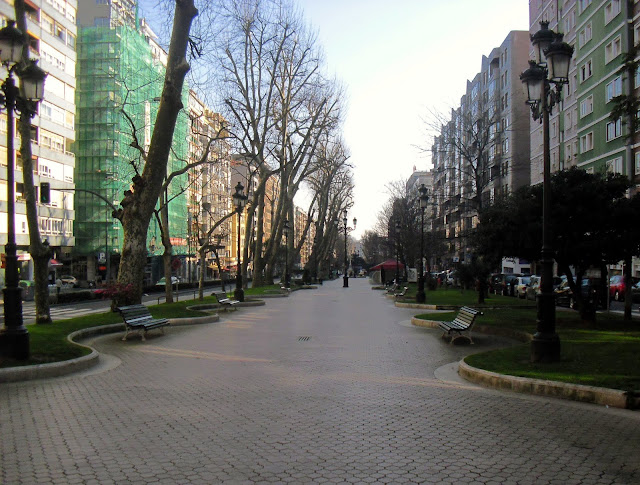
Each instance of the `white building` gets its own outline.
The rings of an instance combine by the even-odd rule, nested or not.
[[[31,57],[39,60],[39,66],[48,73],[45,83],[45,94],[38,113],[32,120],[34,169],[34,182],[37,188],[44,182],[49,183],[51,188],[49,203],[43,204],[38,201],[39,224],[41,237],[49,242],[56,260],[63,261],[70,252],[75,242],[73,235],[74,207],[73,197],[74,179],[75,159],[71,149],[75,140],[76,36],[77,0],[31,0],[26,2],[28,38]],[[16,149],[16,232],[21,279],[33,279],[33,266],[28,252],[29,238],[24,199],[22,167],[18,151],[20,141],[16,138],[14,145]],[[7,224],[6,113],[2,113],[0,127],[0,244],[7,244]],[[12,1],[0,0],[0,20],[4,28],[9,19],[16,19]],[[6,70],[2,69],[2,77],[6,79]]]

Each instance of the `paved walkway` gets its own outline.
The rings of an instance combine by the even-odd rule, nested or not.
[[[483,389],[467,383],[436,379],[436,370],[468,353],[506,343],[480,334],[475,346],[449,346],[439,338],[440,331],[412,327],[408,321],[415,311],[395,308],[380,292],[372,291],[366,279],[351,279],[349,289],[343,289],[341,280],[326,283],[317,290],[296,292],[289,298],[268,300],[265,307],[240,309],[215,324],[167,329],[167,334],[122,343],[116,335],[102,336],[93,343],[106,356],[101,367],[80,375],[0,386],[0,483],[7,484],[286,483],[548,483],[569,484],[640,483],[640,413],[572,402]]]

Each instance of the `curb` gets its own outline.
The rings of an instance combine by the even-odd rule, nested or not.
[[[517,392],[549,397],[553,397],[582,402],[609,406],[623,409],[628,408],[628,392],[604,388],[536,379],[504,375],[472,367],[462,360],[458,367],[458,373],[464,378],[472,382],[491,388],[503,390],[509,390]]]
[[[473,367],[461,360],[458,365],[458,374],[469,381],[486,387],[548,397],[552,397],[625,409],[636,409],[638,399],[635,394],[619,390],[553,381],[505,375]],[[532,335],[526,332],[507,329],[498,329],[484,325],[476,325],[472,328],[479,333],[508,337],[526,343],[532,339]],[[438,321],[417,319],[413,317],[411,321],[412,325],[429,328],[438,328]]]

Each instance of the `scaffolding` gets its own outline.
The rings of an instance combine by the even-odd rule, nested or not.
[[[164,67],[153,59],[150,47],[142,34],[127,26],[113,27],[81,27],[78,33],[76,144],[76,169],[75,176],[77,191],[75,199],[76,210],[75,229],[77,254],[89,258],[94,255],[100,264],[108,264],[110,256],[118,255],[123,239],[123,231],[120,222],[112,217],[112,209],[109,204],[90,192],[98,194],[118,207],[125,191],[129,190],[136,166],[140,172],[144,163],[139,152],[131,146],[132,128],[127,115],[135,127],[135,134],[140,144],[148,149],[164,80]],[[188,216],[187,197],[183,190],[188,184],[187,174],[174,179],[168,191],[169,205],[169,229],[174,245],[173,254],[188,254]],[[179,115],[174,134],[172,150],[168,163],[168,173],[183,167],[188,159],[188,116],[184,111]],[[147,238],[147,246],[150,256],[163,254],[160,231],[156,221],[152,217]],[[185,86],[184,94],[185,106],[188,90]]]

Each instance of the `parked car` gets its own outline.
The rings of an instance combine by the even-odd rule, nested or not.
[[[524,275],[514,273],[512,274],[508,274],[502,275],[502,277],[496,284],[497,294],[501,294],[505,296],[515,296],[515,286],[517,278]]]
[[[74,276],[70,275],[61,275],[59,278],[62,284],[62,285],[76,287],[78,286],[78,281]]]
[[[596,307],[606,307],[606,288],[603,289],[602,281],[598,278],[583,278],[581,284],[581,291],[583,299],[591,303],[595,304]],[[570,307],[571,308],[576,308],[576,300],[566,278],[565,278],[554,292],[556,300],[556,304]]]
[[[614,275],[610,277],[609,284],[609,294],[610,298],[616,301],[624,301],[625,287],[624,275]],[[639,281],[637,278],[632,278],[634,285]]]
[[[632,302],[636,302],[640,301],[640,280],[632,286]]]
[[[531,279],[529,276],[520,276],[522,277],[517,277],[515,282],[514,289],[514,296],[521,298],[526,298],[526,288],[530,285]]]
[[[530,276],[530,282],[526,289],[525,296],[526,299],[536,301],[537,296],[540,292],[540,287],[541,277],[536,275]]]
[[[166,281],[165,277],[161,277],[155,285],[155,286],[160,287],[165,287]],[[171,286],[176,285],[180,282],[179,278],[175,276],[171,276]]]

